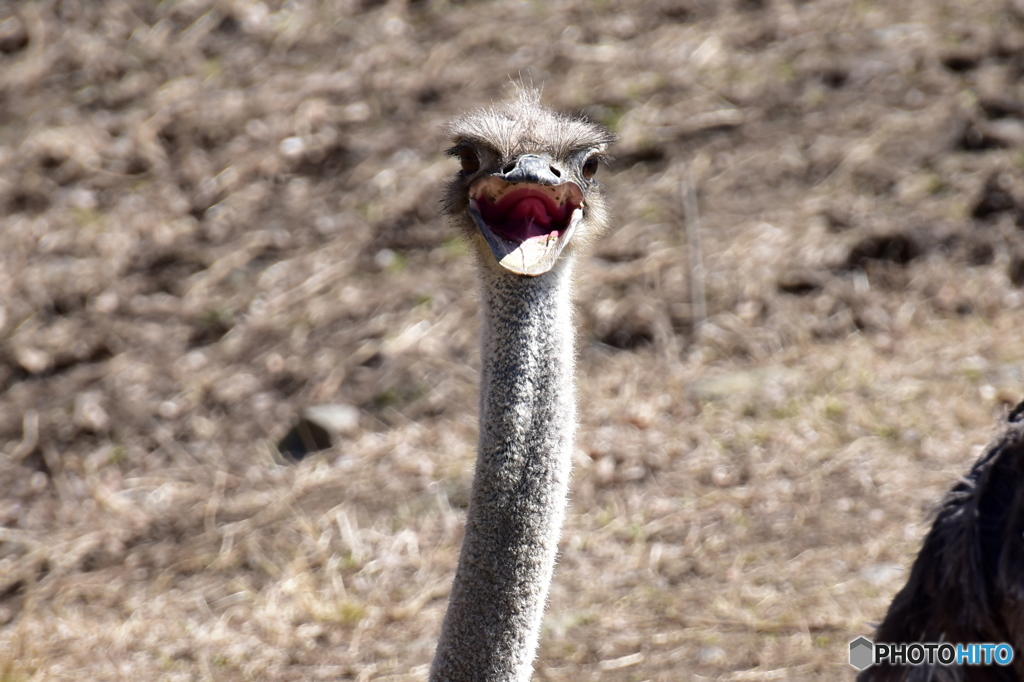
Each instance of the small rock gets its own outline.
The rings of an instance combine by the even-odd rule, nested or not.
[[[300,460],[311,453],[327,449],[337,444],[343,435],[354,433],[358,429],[360,412],[353,406],[345,404],[326,404],[307,408],[303,410],[297,423],[278,444],[279,451],[284,455],[294,460]]]
[[[15,358],[18,364],[26,371],[30,374],[38,374],[50,369],[53,365],[53,359],[50,354],[38,349],[27,347],[15,348]]]
[[[102,395],[97,392],[85,392],[77,395],[74,402],[73,421],[78,427],[94,433],[99,433],[107,431],[110,425],[110,417],[101,405]]]
[[[295,159],[301,157],[305,150],[306,146],[301,137],[294,136],[282,140],[279,146],[279,150],[284,157],[291,159]]]
[[[158,414],[165,419],[175,419],[180,413],[180,406],[175,402],[171,400],[161,402],[158,408]]]
[[[347,435],[355,432],[358,427],[360,414],[358,409],[350,405],[344,404],[329,404],[306,408],[302,414],[303,418],[318,424],[333,434],[335,438],[341,435]]]
[[[96,296],[92,303],[93,309],[97,312],[104,315],[112,313],[118,308],[120,302],[117,293],[108,290]]]
[[[23,22],[17,17],[10,17],[0,22],[0,53],[9,54],[19,51],[25,47],[29,41],[29,37]]]
[[[1016,118],[1008,118],[996,121],[989,124],[989,133],[993,139],[997,141],[1001,146],[1010,147],[1019,146],[1024,144],[1024,122]]]
[[[374,264],[383,271],[393,265],[397,259],[397,255],[393,250],[386,248],[379,250],[374,257]]]

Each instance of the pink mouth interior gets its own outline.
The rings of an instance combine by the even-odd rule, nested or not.
[[[565,231],[573,212],[579,206],[568,200],[560,206],[546,193],[531,188],[524,188],[507,193],[495,203],[483,195],[477,199],[477,209],[481,217],[495,234],[509,241],[523,242],[531,238]]]

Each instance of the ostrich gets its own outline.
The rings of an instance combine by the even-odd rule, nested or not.
[[[519,86],[515,96],[503,104],[458,117],[446,129],[456,143],[447,153],[461,160],[461,170],[447,187],[444,211],[475,251],[481,289],[482,337],[478,455],[467,516],[464,541],[429,679],[433,682],[525,682],[530,676],[565,510],[575,426],[574,339],[570,293],[573,263],[586,242],[604,229],[608,221],[603,190],[593,177],[614,135],[587,120],[560,115],[541,106],[539,92]]]
[[[972,467],[969,473],[949,491],[914,563],[907,583],[894,599],[876,633],[875,641],[887,643],[939,642],[962,643],[987,642],[1010,643],[1016,651],[1010,666],[881,665],[865,669],[857,678],[858,682],[1007,682],[1024,679],[1024,495],[1024,402],[1009,414],[1008,423]]]

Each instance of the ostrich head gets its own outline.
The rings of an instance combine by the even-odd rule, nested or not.
[[[536,276],[552,270],[562,253],[570,254],[605,229],[608,221],[603,187],[593,178],[614,136],[606,128],[583,119],[558,114],[541,106],[539,91],[519,86],[515,96],[503,104],[460,116],[446,129],[456,143],[447,153],[460,159],[462,169],[447,188],[445,211],[475,247],[480,261],[487,267],[497,266],[517,275]]]

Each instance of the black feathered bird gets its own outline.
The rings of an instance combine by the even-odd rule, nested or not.
[[[1011,665],[948,666],[937,665],[881,665],[868,668],[858,675],[857,682],[1007,682],[1024,680],[1024,481],[1024,402],[1010,412],[1006,425],[972,467],[966,478],[957,483],[946,497],[914,563],[907,582],[894,599],[875,636],[875,642],[892,643],[934,642],[964,643],[1009,643],[1015,650]]]

